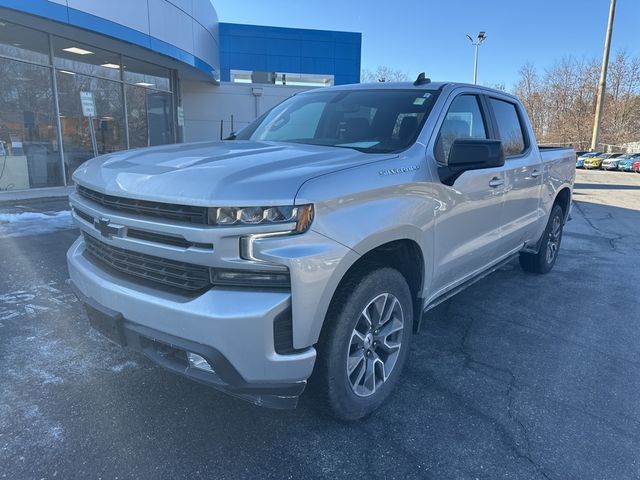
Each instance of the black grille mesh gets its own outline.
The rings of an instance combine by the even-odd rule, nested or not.
[[[106,207],[114,210],[133,213],[141,215],[196,224],[208,224],[208,211],[206,207],[189,206],[131,199],[104,194],[79,185],[77,185],[77,191],[81,196]]]
[[[108,266],[120,272],[147,280],[154,283],[192,293],[203,290],[211,286],[209,271],[207,267],[176,261],[139,253],[108,245],[85,233],[84,237],[87,253],[94,258],[102,262]]]

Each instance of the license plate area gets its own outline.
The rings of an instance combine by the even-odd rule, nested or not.
[[[120,346],[124,346],[125,344],[123,328],[123,318],[120,314],[111,315],[96,309],[94,307],[85,304],[85,306],[89,320],[91,326],[102,335],[114,343]]]

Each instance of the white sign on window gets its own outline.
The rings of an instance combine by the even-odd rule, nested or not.
[[[83,116],[88,117],[97,117],[95,103],[93,95],[91,92],[86,92],[80,91],[80,97],[83,115]]]
[[[182,106],[178,106],[177,109],[177,120],[178,126],[183,127],[184,127],[184,113],[183,108]]]

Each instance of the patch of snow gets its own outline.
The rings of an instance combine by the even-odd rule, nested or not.
[[[115,373],[119,373],[123,371],[124,369],[129,368],[137,368],[138,364],[134,361],[128,360],[121,364],[111,367],[111,370]]]
[[[0,213],[0,237],[17,237],[31,235],[37,235],[49,233],[58,230],[63,230],[75,228],[70,210],[65,210],[58,212],[43,213],[37,212],[7,213]]]

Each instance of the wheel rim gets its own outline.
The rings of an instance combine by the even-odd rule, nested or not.
[[[399,300],[393,295],[389,293],[383,293],[372,299],[362,311],[353,330],[350,340],[346,364],[347,374],[352,391],[359,397],[368,397],[372,395],[387,381],[397,362],[401,347],[404,324],[404,314]]]
[[[546,257],[547,264],[552,263],[556,256],[559,248],[562,225],[562,220],[559,215],[555,215],[553,219],[551,227],[549,231],[548,238]]]

